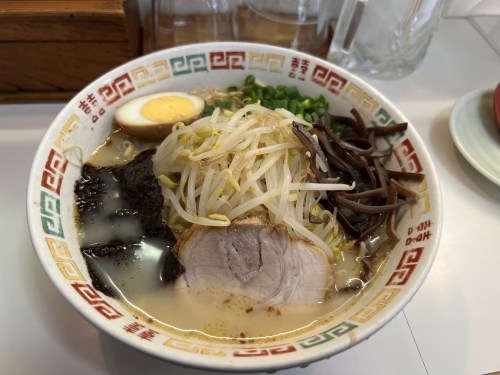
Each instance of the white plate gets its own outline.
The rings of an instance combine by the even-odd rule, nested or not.
[[[454,105],[451,113],[450,122],[450,130],[455,144],[466,160],[477,170],[486,177],[498,185],[500,185],[500,132],[496,129],[493,106],[493,90],[475,90],[461,97]]]

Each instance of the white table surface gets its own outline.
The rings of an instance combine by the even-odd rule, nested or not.
[[[436,166],[441,185],[444,214],[443,232],[436,260],[426,281],[409,305],[389,324],[369,339],[348,350],[329,359],[312,364],[305,369],[297,368],[279,371],[282,375],[323,374],[430,374],[434,375],[485,374],[500,370],[500,204],[500,187],[486,179],[468,164],[453,144],[448,126],[451,107],[460,96],[471,90],[494,87],[500,80],[500,57],[465,19],[448,19],[442,22],[422,66],[412,75],[404,79],[392,81],[369,81],[395,104],[409,119],[425,141]],[[29,236],[26,220],[26,186],[33,156],[46,128],[64,104],[45,104],[0,105],[0,231],[3,257],[0,261],[1,294],[0,323],[0,374],[7,374],[210,374],[210,372],[184,368],[151,357],[127,346],[94,328],[67,303],[51,283],[36,258]]]

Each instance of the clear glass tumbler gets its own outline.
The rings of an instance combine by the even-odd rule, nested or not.
[[[416,70],[423,60],[429,45],[442,17],[447,0],[344,0],[327,58],[330,61],[354,73],[370,77],[382,79],[392,79],[406,76]]]
[[[237,28],[236,13],[238,5],[238,0],[153,0],[152,5],[153,9],[152,30],[152,49],[155,50],[174,46],[194,43],[198,42],[219,41],[231,41],[237,39]]]
[[[240,26],[240,36],[241,40],[282,46],[320,56],[325,57],[331,41],[332,30],[329,24],[332,6],[339,0],[245,0],[246,10],[246,15]]]

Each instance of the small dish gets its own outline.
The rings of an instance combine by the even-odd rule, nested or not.
[[[489,90],[476,90],[466,94],[459,99],[452,108],[450,119],[450,129],[453,140],[458,149],[467,161],[484,176],[496,184],[500,186],[500,134],[496,130],[493,106],[493,89]]]

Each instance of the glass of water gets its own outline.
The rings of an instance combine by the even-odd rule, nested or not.
[[[237,39],[236,13],[238,5],[238,0],[152,0],[153,11],[152,28],[152,50],[193,43],[213,41],[231,41]]]
[[[380,79],[390,79],[404,77],[413,72],[422,62],[434,34],[437,29],[447,2],[446,0],[344,0],[328,55],[328,60],[354,73]]]
[[[323,57],[326,57],[331,40],[332,32],[330,25],[330,15],[334,6],[339,0],[246,0],[242,3],[246,6],[246,16],[240,28],[240,40],[277,45]]]

